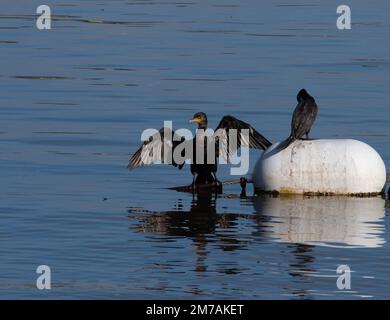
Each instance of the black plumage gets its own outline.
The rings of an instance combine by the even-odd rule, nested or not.
[[[301,89],[297,95],[297,99],[298,103],[293,113],[291,125],[291,133],[289,137],[285,140],[277,147],[277,151],[280,151],[286,148],[293,142],[304,137],[305,135],[307,140],[309,137],[309,133],[317,115],[318,107],[314,99],[305,89]]]
[[[239,133],[243,129],[249,130],[249,148],[261,149],[265,150],[273,144],[262,135],[254,129],[251,125],[232,116],[228,115],[223,117],[216,129],[216,130],[221,129],[225,130],[236,129]],[[241,135],[242,134],[238,134],[237,147],[241,146],[243,141]],[[229,137],[227,137],[227,141],[229,141]],[[233,153],[237,150],[232,150]]]
[[[240,146],[266,150],[272,143],[254,129],[251,125],[232,116],[224,116],[217,127],[213,136],[211,137],[205,135],[208,122],[206,114],[200,112],[195,114],[191,122],[198,123],[198,129],[195,138],[186,141],[184,137],[179,137],[176,133],[168,128],[162,128],[147,141],[144,142],[138,150],[134,153],[129,162],[128,167],[130,169],[136,168],[141,166],[158,162],[172,164],[180,169],[184,166],[184,162],[177,163],[173,155],[177,151],[183,156],[183,161],[187,160],[191,160],[191,172],[193,176],[193,183],[201,184],[217,182],[216,174],[217,170],[217,157],[224,156],[228,161],[229,156],[235,153]],[[184,157],[184,149],[188,144],[192,144],[193,155],[186,159]],[[233,129],[237,130],[237,144],[231,142],[229,131]],[[243,129],[248,130],[249,136],[248,142],[245,135],[241,135]],[[165,148],[171,148],[171,153],[164,157],[164,152]],[[214,157],[212,162],[208,161],[208,157]],[[216,152],[210,154],[211,148]],[[177,149],[181,145],[182,150]]]

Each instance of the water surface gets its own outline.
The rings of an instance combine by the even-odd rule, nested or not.
[[[173,191],[167,188],[190,183],[189,168],[180,171],[168,166],[156,166],[128,172],[126,168],[128,157],[139,145],[141,132],[147,128],[161,128],[164,120],[173,120],[174,127],[190,127],[188,121],[196,111],[206,111],[211,126],[215,128],[223,114],[231,114],[250,123],[273,142],[287,137],[296,93],[304,86],[315,96],[319,106],[319,116],[311,133],[313,137],[359,139],[373,146],[390,168],[389,127],[389,3],[383,0],[373,6],[365,1],[351,1],[353,25],[349,32],[335,29],[337,1],[296,1],[292,3],[277,1],[149,1],[78,1],[74,0],[46,1],[54,16],[51,30],[40,31],[35,28],[36,8],[41,1],[19,1],[3,3],[0,18],[0,178],[0,298],[196,298],[258,299],[390,298],[389,204],[382,198],[362,198],[251,197],[251,186],[247,198],[240,198],[238,185],[227,186],[221,196],[199,197]],[[35,288],[36,266],[47,264],[52,268],[53,289],[41,292]],[[343,292],[336,287],[336,267],[348,264],[352,271],[352,289]],[[221,180],[232,179],[226,166],[221,166],[218,173]],[[251,155],[251,168],[261,153],[255,150]]]

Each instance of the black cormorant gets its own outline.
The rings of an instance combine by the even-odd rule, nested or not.
[[[307,140],[312,126],[316,118],[318,110],[318,107],[314,99],[305,89],[301,89],[297,95],[297,99],[298,103],[293,113],[291,125],[291,133],[289,137],[285,140],[277,147],[277,151],[280,151],[288,147],[293,141],[303,138],[304,135]]]
[[[232,116],[224,116],[217,127],[211,140],[205,133],[208,122],[206,114],[198,111],[190,121],[198,124],[198,128],[195,138],[188,140],[168,128],[161,128],[155,135],[151,136],[149,140],[144,142],[131,158],[128,165],[129,170],[135,168],[148,164],[151,164],[157,161],[161,163],[169,163],[180,169],[184,166],[184,162],[176,163],[174,155],[177,153],[184,157],[186,144],[192,143],[192,155],[186,159],[191,161],[191,172],[193,176],[193,184],[205,184],[218,182],[216,177],[217,165],[216,158],[220,156],[220,151],[223,151],[227,158],[234,153],[242,145],[248,146],[252,148],[264,150],[271,146],[271,142],[254,129],[251,125]],[[230,137],[229,130],[235,129],[237,133],[237,139],[236,143],[229,143]],[[249,141],[244,141],[246,137],[241,135],[241,129],[247,129],[249,133]],[[215,153],[210,155],[215,157],[213,162],[207,161],[210,148],[213,148]],[[197,151],[199,147],[203,149],[203,158],[201,153],[197,158]],[[167,158],[163,153],[166,148],[171,149]],[[182,147],[178,148],[179,144]],[[221,135],[221,129],[223,134]]]

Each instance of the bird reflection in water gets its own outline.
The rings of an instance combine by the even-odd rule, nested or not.
[[[345,248],[375,248],[383,246],[385,242],[384,238],[385,226],[383,222],[385,202],[382,198],[280,196],[265,195],[250,197],[243,195],[211,194],[194,194],[189,211],[185,211],[185,197],[178,199],[172,211],[155,212],[133,208],[128,210],[130,219],[135,222],[130,229],[137,232],[160,234],[160,242],[191,239],[196,251],[196,263],[193,269],[197,272],[207,271],[207,267],[213,265],[212,261],[206,262],[208,254],[217,250],[230,251],[245,249],[253,251],[253,256],[262,263],[256,266],[261,270],[268,270],[270,261],[262,261],[262,244],[280,243],[274,247],[276,254],[271,257],[277,264],[286,266],[286,271],[294,280],[294,288],[288,288],[289,295],[308,295],[307,291],[310,286],[310,274],[322,272],[315,267],[318,246]],[[218,264],[218,271],[226,273],[239,273],[247,268],[248,262],[241,261],[232,256],[222,267]],[[268,245],[263,250],[271,250]],[[217,202],[224,207],[217,206]],[[233,213],[230,208],[235,208]]]
[[[145,210],[133,209],[127,210],[130,214],[129,218],[139,221],[135,226],[135,230],[139,232],[154,233],[159,233],[171,237],[183,237],[192,239],[195,246],[197,258],[197,263],[194,270],[200,272],[206,271],[206,267],[205,260],[209,251],[206,246],[211,242],[224,251],[231,251],[239,249],[245,246],[248,242],[247,240],[239,239],[229,230],[234,228],[238,219],[243,217],[254,219],[254,214],[217,213],[216,204],[220,195],[209,192],[194,194],[189,211],[184,211],[180,198],[172,211],[153,212]],[[235,271],[230,269],[226,271],[231,273]]]

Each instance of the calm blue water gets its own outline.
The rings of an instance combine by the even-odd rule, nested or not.
[[[367,142],[377,149],[390,169],[389,129],[390,5],[389,1],[350,1],[353,25],[351,31],[338,31],[335,26],[337,1],[240,1],[236,0],[146,1],[59,0],[45,2],[55,15],[52,30],[40,31],[35,28],[36,8],[42,1],[18,1],[1,4],[0,28],[0,298],[131,298],[324,299],[390,298],[389,203],[380,198],[340,198],[264,197],[240,199],[238,185],[230,185],[216,198],[194,197],[166,189],[190,183],[189,168],[180,171],[168,166],[157,166],[128,171],[126,167],[129,155],[139,146],[141,132],[147,128],[161,128],[164,120],[174,120],[174,127],[189,127],[188,121],[196,111],[206,111],[211,127],[216,126],[223,114],[231,114],[250,123],[273,142],[287,137],[296,93],[305,86],[319,103],[319,116],[311,133],[312,137],[353,138]],[[52,290],[41,291],[35,287],[37,265],[50,265],[52,272]],[[351,290],[341,291],[336,288],[336,267],[348,264],[352,271]],[[220,180],[232,179],[225,165],[219,169]],[[261,153],[255,151],[251,153],[251,167]]]

